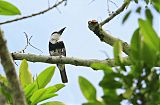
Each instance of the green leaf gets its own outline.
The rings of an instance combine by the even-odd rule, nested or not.
[[[133,93],[133,89],[132,91],[129,87],[129,89],[126,89],[125,93],[123,93],[123,97],[127,99],[130,99]]]
[[[93,69],[96,70],[103,70],[108,73],[109,73],[113,72],[112,68],[109,66],[105,64],[101,63],[93,63],[89,66]]]
[[[107,105],[120,105],[121,100],[122,101],[120,97],[117,95],[116,90],[112,89],[104,89],[104,96],[102,97],[106,104],[107,102]]]
[[[35,100],[33,103],[33,105],[45,100],[46,100],[53,97],[58,96],[58,94],[52,93],[48,94],[44,93],[41,97],[38,98],[40,99]]]
[[[84,96],[89,102],[93,102],[96,101],[96,89],[95,88],[88,80],[81,76],[79,76],[79,82],[80,88]]]
[[[115,79],[115,75],[113,74],[106,74],[103,78],[103,79],[99,84],[104,90],[104,88],[107,89],[105,88],[110,89],[114,89],[121,88],[122,87],[122,83],[119,82],[121,81],[116,81]]]
[[[127,12],[123,18],[122,23],[123,25],[129,17],[131,13],[131,10]]]
[[[23,88],[24,88],[29,84],[33,82],[32,75],[29,70],[27,61],[24,59],[23,59],[19,69],[19,74],[20,82]]]
[[[50,86],[50,87],[43,89],[45,88],[41,89],[40,89],[34,92],[30,99],[33,105],[34,104],[35,104],[47,99],[51,98],[52,97],[56,96],[58,95],[54,93],[56,92],[65,86],[64,84],[57,84],[53,86]],[[38,99],[34,97],[39,97]],[[43,94],[40,93],[44,92],[43,93]],[[40,94],[40,97],[39,96]]]
[[[46,90],[47,89],[43,88],[41,89],[40,89],[34,92],[30,99],[31,103],[31,105],[34,105],[38,103],[39,101],[39,100],[46,91]]]
[[[145,0],[146,4],[150,3],[149,2],[149,0]]]
[[[154,66],[154,65],[156,61],[157,55],[159,51],[159,38],[157,34],[154,30],[149,21],[145,20],[147,21],[145,21],[141,19],[139,19],[139,24],[141,35],[142,33],[144,43],[143,48],[143,53],[144,51],[143,55],[143,59],[145,62],[147,66],[152,66],[150,67]],[[148,53],[145,53],[146,52]]]
[[[140,14],[141,12],[141,7],[138,7],[136,10],[136,12]]]
[[[36,80],[37,81],[35,81],[31,84],[27,85],[24,90],[25,94],[25,95],[27,99],[31,97],[33,93],[39,89],[44,87],[48,84],[52,77],[54,73],[55,68],[56,67],[52,66],[47,68],[42,72],[40,73]],[[57,91],[61,88],[65,86],[61,84],[58,84],[54,86],[54,90]]]
[[[122,48],[121,41],[119,40],[115,42],[114,45],[114,54],[115,62],[117,65],[121,64],[122,61],[121,56]]]
[[[154,0],[154,1],[153,5],[156,10],[156,11],[160,13],[160,0]]]
[[[137,2],[138,4],[138,0],[134,0],[136,4]]]
[[[0,15],[20,15],[21,14],[19,9],[17,7],[10,3],[6,1],[2,0],[0,0]]]
[[[157,34],[151,25],[148,21],[145,21],[141,19],[139,19],[139,23],[140,31],[141,31],[144,38],[144,42],[150,46],[152,48],[153,48],[154,51],[158,49],[159,47],[159,38]]]
[[[145,14],[148,21],[152,24],[153,22],[153,16],[150,10],[151,9],[146,9]]]
[[[51,66],[51,67],[46,68],[44,71],[39,74],[35,81],[37,83],[38,87],[38,88],[42,88],[46,86],[50,81],[53,75],[55,70],[55,66]]]
[[[25,96],[27,99],[31,97],[34,92],[38,89],[36,83],[32,83],[32,84],[27,85],[24,89]]]
[[[56,84],[56,85],[48,87],[47,89],[46,87],[46,93],[54,93],[58,91],[64,87],[66,85],[62,84]]]
[[[51,101],[53,102],[49,102],[41,104],[42,105],[67,105],[63,103],[58,101]]]
[[[130,56],[131,60],[133,63],[133,64],[137,65],[137,67],[141,68],[142,66],[142,52],[143,54],[142,49],[142,44],[143,46],[142,42],[142,38],[140,34],[139,33],[139,29],[136,29],[132,36],[131,40],[131,44],[130,48],[131,46],[131,51]]]

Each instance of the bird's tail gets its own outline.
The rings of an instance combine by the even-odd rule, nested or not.
[[[69,82],[68,81],[66,72],[65,67],[65,65],[63,64],[57,64],[58,67],[60,72],[62,82],[65,83]]]

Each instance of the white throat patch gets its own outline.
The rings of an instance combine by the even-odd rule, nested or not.
[[[52,34],[50,38],[50,42],[53,44],[57,42],[60,38],[60,35],[57,33],[53,33],[55,34]]]

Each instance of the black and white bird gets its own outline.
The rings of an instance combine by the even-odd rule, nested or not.
[[[63,42],[64,41],[59,41],[60,38],[62,34],[66,27],[62,28],[60,31],[56,32],[53,32],[51,35],[49,42],[49,52],[51,56],[58,56],[63,57],[61,56],[66,56],[66,51],[65,46]],[[66,73],[65,66],[64,64],[57,64],[57,66],[60,72],[61,78],[63,83],[67,83],[68,81]]]

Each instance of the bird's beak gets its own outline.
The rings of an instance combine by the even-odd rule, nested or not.
[[[61,35],[62,34],[66,27],[63,28],[59,31],[57,32]]]

